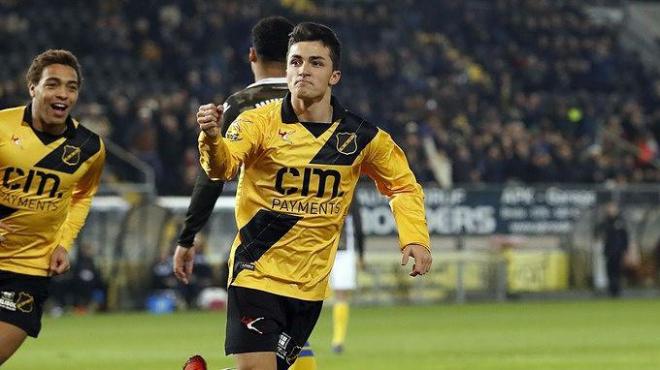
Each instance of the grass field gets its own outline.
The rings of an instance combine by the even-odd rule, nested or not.
[[[508,370],[551,369],[574,370],[660,370],[660,300],[630,300],[620,301],[597,300],[572,302],[545,302],[404,307],[353,308],[346,352],[340,356],[329,352],[331,324],[329,311],[326,307],[311,339],[320,370],[392,370],[396,369],[425,370]],[[150,370],[179,369],[190,354],[199,353],[206,357],[212,370],[217,370],[231,365],[231,360],[223,356],[224,314],[203,312],[155,316],[141,313],[80,316],[67,316],[57,319],[45,318],[41,337],[37,340],[29,340],[3,368],[7,370],[120,370],[131,369]]]

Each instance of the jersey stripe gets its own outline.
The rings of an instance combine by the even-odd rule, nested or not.
[[[361,119],[357,119],[351,115],[349,113],[339,124],[334,132],[315,156],[310,162],[312,164],[323,164],[348,166],[352,165],[361,152],[371,141],[376,136],[378,129],[374,126]]]
[[[233,279],[235,279],[239,272],[246,268],[250,269],[252,263],[256,261],[272,246],[284,236],[302,217],[292,215],[263,209],[260,209],[257,213],[239,232],[241,243],[236,249],[233,266]]]
[[[3,219],[9,216],[18,210],[15,208],[5,206],[0,204],[0,219]]]
[[[89,130],[82,126],[78,126],[76,133],[72,138],[68,138],[59,146],[35,164],[35,167],[44,168],[66,173],[73,174],[85,161],[100,151],[100,139]]]

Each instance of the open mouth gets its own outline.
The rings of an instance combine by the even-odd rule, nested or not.
[[[69,107],[66,104],[62,103],[54,103],[50,105],[53,110],[58,113],[63,114],[67,111],[65,110]]]

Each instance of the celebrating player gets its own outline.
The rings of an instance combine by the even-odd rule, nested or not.
[[[202,167],[211,179],[230,179],[242,168],[236,200],[236,216],[239,232],[232,246],[228,295],[226,354],[234,354],[239,369],[284,370],[294,361],[315,325],[328,290],[328,279],[337,249],[342,226],[360,174],[365,173],[375,181],[380,192],[389,197],[398,228],[403,265],[413,256],[415,262],[410,276],[424,275],[431,267],[430,243],[423,202],[423,193],[408,165],[404,153],[385,132],[342,107],[330,92],[340,79],[340,44],[334,32],[326,26],[313,23],[301,23],[295,27],[290,37],[287,58],[287,83],[290,92],[283,99],[243,113],[231,124],[224,139],[219,135],[222,110],[211,104],[201,106],[196,119],[202,131],[199,140]],[[178,272],[184,279],[188,271]]]
[[[43,304],[48,295],[49,277],[69,270],[69,252],[76,236],[83,225],[98,185],[105,158],[104,144],[100,138],[71,118],[70,113],[77,101],[82,82],[81,67],[73,53],[63,50],[49,50],[35,57],[27,73],[27,84],[32,101],[28,105],[0,111],[0,169],[3,178],[0,188],[0,364],[6,361],[20,346],[28,335],[36,338],[40,331]]]
[[[255,82],[244,89],[230,96],[223,105],[223,112],[221,128],[221,133],[223,136],[229,126],[241,112],[255,108],[273,100],[284,97],[288,90],[286,82],[286,54],[289,35],[293,29],[293,24],[285,18],[280,16],[272,16],[261,19],[251,30],[252,45],[248,55]],[[223,191],[224,181],[212,181],[205,173],[201,173],[198,177],[194,187],[184,226],[180,234],[174,258],[174,268],[184,268],[186,261],[194,261],[195,248],[193,244],[194,237],[208,221],[213,210],[215,203]],[[292,370],[313,370],[317,368],[312,349],[306,349],[296,362]],[[228,265],[224,264],[222,271],[222,281],[227,282],[228,276]],[[193,264],[187,264],[191,269]]]

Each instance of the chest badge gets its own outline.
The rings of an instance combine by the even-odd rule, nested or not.
[[[336,134],[337,144],[337,150],[341,153],[345,155],[349,155],[354,154],[357,150],[357,135],[354,133],[345,132],[341,132]]]
[[[68,165],[73,166],[77,165],[79,163],[81,150],[77,147],[69,145],[65,145],[63,149],[62,160],[62,161]]]

